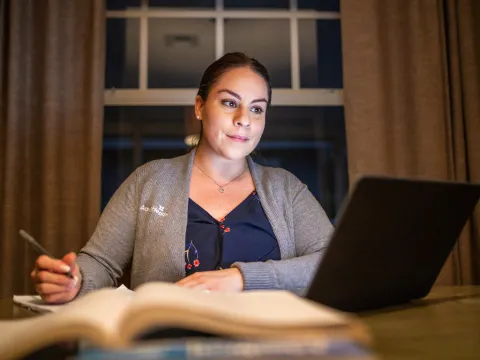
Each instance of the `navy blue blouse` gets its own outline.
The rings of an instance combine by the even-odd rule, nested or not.
[[[205,210],[191,199],[189,199],[188,212],[188,221],[186,234],[185,267],[187,276],[199,271],[207,271],[228,268],[235,262],[254,262],[272,260],[280,260],[280,252],[277,240],[261,205],[259,198],[255,191],[226,216],[219,221],[214,218]]]

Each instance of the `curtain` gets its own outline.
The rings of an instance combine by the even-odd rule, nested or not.
[[[105,0],[0,0],[0,199],[0,297],[9,297],[14,293],[25,293],[33,291],[29,276],[37,255],[18,234],[19,229],[24,229],[57,258],[70,251],[78,251],[88,239],[100,215],[100,182],[102,145],[105,38]]]
[[[341,0],[341,11],[346,129],[350,183],[366,173],[404,177],[463,181],[480,183],[480,1],[474,0]],[[437,284],[478,284],[480,280],[479,245],[480,211],[479,207],[465,228],[456,246],[437,280]]]

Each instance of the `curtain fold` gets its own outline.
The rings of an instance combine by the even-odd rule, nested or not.
[[[354,182],[360,175],[377,174],[403,177],[465,181],[480,183],[480,62],[479,2],[474,0],[362,0],[341,0],[341,11],[346,127],[350,182]],[[458,243],[437,280],[437,284],[478,284],[480,280],[479,245],[480,210],[477,206],[476,213],[464,230]]]
[[[98,219],[100,211],[100,186],[103,121],[103,92],[105,45],[105,0],[0,0],[1,69],[0,96],[0,242],[1,246],[0,297],[7,297],[15,293],[32,292],[29,275],[37,255],[18,235],[19,229],[24,229],[37,239],[44,247],[59,258],[69,251],[78,251],[88,239]]]

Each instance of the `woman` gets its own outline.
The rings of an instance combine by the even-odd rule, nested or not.
[[[115,285],[128,263],[132,265],[131,282],[132,288],[149,281],[168,281],[182,286],[215,291],[237,291],[253,289],[294,289],[308,287],[332,230],[332,226],[324,211],[305,185],[290,173],[282,169],[259,166],[248,156],[258,144],[264,131],[266,111],[271,101],[271,88],[267,71],[259,62],[241,53],[229,53],[211,64],[204,73],[195,102],[195,113],[202,126],[202,134],[198,146],[186,155],[175,158],[152,161],[140,167],[126,179],[113,196],[102,214],[92,237],[77,257],[73,252],[58,260],[42,256],[37,259],[35,268],[31,275],[38,292],[47,303],[62,303],[93,290]],[[70,269],[73,279],[64,275]]]

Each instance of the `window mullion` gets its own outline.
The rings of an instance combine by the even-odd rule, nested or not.
[[[216,0],[216,4],[215,31],[215,59],[220,58],[224,53],[224,43],[225,45],[224,37],[225,33],[224,32],[224,16],[222,15],[223,11],[223,0]]]
[[[290,40],[291,62],[291,71],[292,89],[296,90],[300,89],[300,75],[299,52],[298,24],[298,19],[296,15],[297,11],[297,0],[290,0]]]
[[[139,87],[141,91],[147,89],[148,69],[148,0],[141,0],[141,9],[142,13],[140,19],[140,31],[139,54]]]

